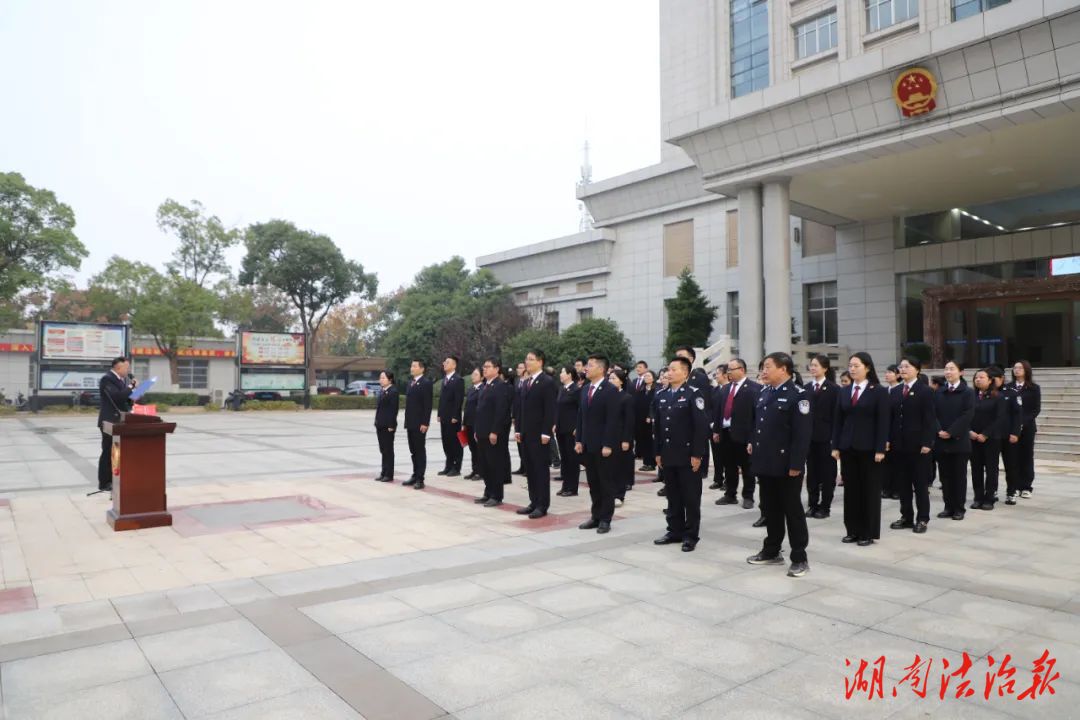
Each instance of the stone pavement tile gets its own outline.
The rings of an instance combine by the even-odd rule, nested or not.
[[[565,618],[577,618],[613,608],[633,602],[634,598],[586,583],[574,582],[576,583],[561,585],[517,596],[517,599],[529,604]]]
[[[806,578],[787,578],[785,566],[763,566],[753,568],[754,572],[743,573],[710,581],[706,584],[712,587],[769,602],[782,602],[817,590],[822,588]]]
[[[205,715],[271,698],[283,696],[298,690],[319,685],[314,677],[279,648],[252,654],[237,656],[162,673],[158,676],[186,717]]]
[[[388,593],[371,595],[301,608],[301,612],[331,632],[338,635],[356,630],[383,625],[420,616],[424,613]]]
[[[690,708],[679,716],[680,720],[712,720],[723,717],[739,718],[741,720],[820,720],[816,714],[794,704],[791,697],[785,700],[777,699],[740,687],[736,687],[700,704]]]
[[[132,637],[136,638],[168,632],[203,626],[218,622],[226,622],[238,619],[242,617],[239,612],[230,607],[225,607],[173,615],[125,623]]]
[[[861,626],[783,606],[775,606],[745,616],[729,623],[717,627],[722,628],[729,627],[740,632],[811,652],[832,641],[853,635],[862,629]]]
[[[129,570],[124,568],[85,574],[84,578],[92,596],[96,599],[138,594],[142,592],[142,588]]]
[[[907,673],[906,668],[912,665],[917,657],[922,659],[947,657],[952,663],[953,651],[941,647],[873,629],[865,629],[851,636],[840,638],[825,644],[815,652],[820,659],[815,661],[840,672],[847,673],[858,667],[862,659],[872,664],[881,657],[885,658],[884,677],[899,682]]]
[[[341,639],[383,667],[389,668],[431,656],[478,646],[476,641],[461,631],[433,617],[419,617],[344,634]]]
[[[534,567],[575,580],[589,580],[603,575],[621,571],[627,569],[627,565],[602,558],[585,555],[578,555],[537,563]]]
[[[22,702],[46,695],[53,696],[150,674],[152,669],[133,639],[7,662],[0,666],[0,681],[6,703]]]
[[[229,603],[210,587],[205,585],[180,588],[167,591],[166,595],[176,607],[180,613],[187,613],[226,607]]]
[[[855,578],[839,583],[835,586],[838,590],[906,605],[913,607],[928,601],[946,592],[950,588],[936,585],[906,581],[866,572],[860,572]]]
[[[465,579],[458,579],[404,588],[392,591],[392,595],[419,610],[429,614],[490,601],[502,597],[497,592]]]
[[[769,607],[770,603],[743,595],[714,588],[707,585],[693,585],[651,600],[657,606],[689,616],[710,624],[717,624],[731,621],[743,615]]]
[[[579,682],[591,675],[593,668],[612,662],[619,663],[618,658],[628,657],[638,651],[636,647],[611,635],[595,631],[578,623],[565,623],[545,628],[541,632],[521,634],[487,644],[510,657],[527,658],[541,669],[540,674],[550,680],[562,678],[569,682]]]
[[[238,579],[214,583],[209,586],[213,590],[229,604],[236,605],[276,597],[273,593],[256,580],[248,578],[240,578]]]
[[[1039,623],[1028,629],[1027,634],[1036,635],[1047,638],[1060,639],[1080,646],[1080,619],[1075,612],[1054,611],[1040,619]]]
[[[92,601],[93,597],[81,576],[77,575],[59,576],[36,579],[33,583],[33,590],[39,607],[48,607]]]
[[[6,716],[12,720],[149,720],[183,720],[183,716],[158,679],[153,676],[145,676],[64,693],[48,694],[10,702],[5,698]]]
[[[598,681],[587,685],[590,692],[634,715],[644,718],[676,718],[684,711],[733,687],[733,683],[714,675],[703,672],[673,660],[652,656],[642,661],[633,655],[623,664],[619,658],[598,672]]]
[[[874,626],[876,630],[948,649],[957,652],[966,651],[975,656],[981,656],[1001,643],[1004,639],[1015,635],[1014,631],[991,625],[942,614],[919,608],[914,608]]]
[[[156,592],[113,598],[112,603],[124,623],[133,622],[180,614],[176,607],[164,592]]]
[[[443,569],[496,560],[500,556],[476,547],[463,547],[447,547],[439,549],[422,551],[413,554],[411,558],[425,567]]]
[[[933,720],[1009,720],[1016,717],[1002,712],[991,707],[986,702],[962,701],[940,701],[935,695],[932,699],[928,694],[928,698],[915,700],[897,712],[889,715],[887,720],[925,720],[929,718]],[[1053,716],[1040,713],[1040,717],[1045,719]]]
[[[696,634],[706,635],[713,632],[710,625],[670,609],[645,602],[639,602],[592,615],[574,622],[578,627],[587,627],[601,634],[607,634],[638,646],[647,647],[667,642],[674,637],[681,637]]]
[[[900,693],[894,699],[887,691],[884,698],[869,700],[866,693],[846,699],[845,681],[851,682],[852,675],[846,675],[828,666],[803,659],[752,680],[740,689],[765,695],[781,703],[792,703],[813,713],[819,718],[864,718],[876,720],[886,717],[908,706],[916,699],[912,694]]]
[[[323,720],[365,720],[337,695],[325,688],[310,688],[283,696],[269,699],[206,716],[206,720],[300,720],[304,718]]]
[[[52,636],[8,644],[0,646],[0,663],[99,645],[106,643],[130,639],[132,635],[122,623],[86,630],[80,630]]]
[[[620,572],[608,574],[589,581],[589,584],[595,585],[616,593],[642,600],[650,599],[691,586],[690,581],[670,576],[654,570],[647,570],[639,568],[632,568]]]
[[[715,629],[711,634],[685,633],[675,637],[668,643],[660,643],[653,646],[653,651],[670,660],[676,661],[727,680],[733,685],[745,683],[759,676],[805,657],[803,651],[743,633],[729,632],[718,633]]]
[[[921,605],[921,609],[978,622],[991,624],[1015,630],[1021,630],[1037,626],[1042,620],[1051,614],[1051,610],[970,593],[958,590],[951,590]]]
[[[201,627],[179,630],[141,637],[137,641],[156,672],[160,673],[179,668],[234,656],[273,649],[275,645],[248,621],[238,618],[232,621],[207,625]]]
[[[514,596],[571,582],[570,578],[539,569],[534,566],[522,567],[495,571],[469,576],[471,581],[505,595]]]
[[[481,641],[489,641],[528,631],[538,630],[561,621],[560,617],[530,604],[511,598],[504,598],[498,600],[444,612],[435,616],[440,620],[462,631],[471,637]]]
[[[120,618],[111,602],[107,600],[98,600],[89,602],[66,605],[56,608],[56,612],[60,619],[63,632],[70,632],[103,627],[121,623]]]
[[[635,720],[636,716],[630,714],[625,710],[586,694],[578,687],[565,683],[542,683],[513,694],[495,699],[457,712],[455,716],[461,720],[506,720],[511,717],[517,720],[548,720],[552,718],[587,718],[591,720]]]
[[[852,595],[832,588],[824,588],[783,602],[785,606],[863,626],[870,626],[906,611],[907,606],[876,599]]]
[[[456,713],[466,708],[514,693],[537,683],[537,667],[527,658],[515,658],[490,649],[476,651],[465,651],[421,659],[395,668],[393,674],[446,711]]]
[[[292,595],[345,586],[356,582],[349,572],[340,565],[314,568],[276,574],[258,576],[258,581],[275,595],[282,596]]]

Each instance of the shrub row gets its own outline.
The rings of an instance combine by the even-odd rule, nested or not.
[[[147,393],[141,398],[140,402],[144,404],[165,404],[175,406],[195,406],[199,405],[199,395],[195,393],[177,393],[154,392]]]
[[[377,397],[345,395],[323,395],[311,397],[311,405],[312,409],[327,410],[360,409],[375,409],[377,406]]]

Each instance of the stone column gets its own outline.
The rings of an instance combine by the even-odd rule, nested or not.
[[[765,307],[764,340],[765,352],[791,352],[791,299],[790,214],[789,181],[784,179],[765,183],[763,190],[763,239],[762,243]]]
[[[756,366],[763,356],[764,325],[763,321],[764,295],[762,260],[762,195],[760,186],[753,185],[739,188],[737,196],[738,204],[738,267],[740,280],[739,289],[739,332],[738,347],[740,355],[746,360],[751,377],[756,373]]]

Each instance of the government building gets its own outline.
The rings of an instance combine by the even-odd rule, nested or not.
[[[954,357],[973,367],[1028,358],[1036,367],[1080,365],[1080,0],[660,0],[661,162],[617,177],[578,185],[578,195],[594,218],[591,230],[478,258],[478,263],[515,288],[517,302],[542,312],[551,327],[564,328],[590,315],[614,319],[631,340],[635,356],[658,362],[666,331],[664,300],[673,296],[682,268],[690,268],[719,311],[713,335],[731,337],[749,362],[799,342],[870,351],[880,368],[908,351],[924,354],[935,368]]]

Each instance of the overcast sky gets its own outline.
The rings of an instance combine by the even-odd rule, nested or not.
[[[0,170],[21,172],[34,186],[49,188],[75,209],[78,235],[91,252],[78,279],[100,270],[114,253],[160,265],[170,254],[174,242],[155,227],[155,209],[163,199],[198,200],[232,226],[281,217],[332,237],[349,257],[378,273],[382,292],[409,281],[421,266],[459,253],[472,263],[477,255],[576,232],[579,214],[574,192],[587,126],[596,180],[659,161],[658,0],[550,0],[538,4],[501,0],[378,2],[363,0],[1,0],[0,5],[0,62],[5,69],[0,117]]]

